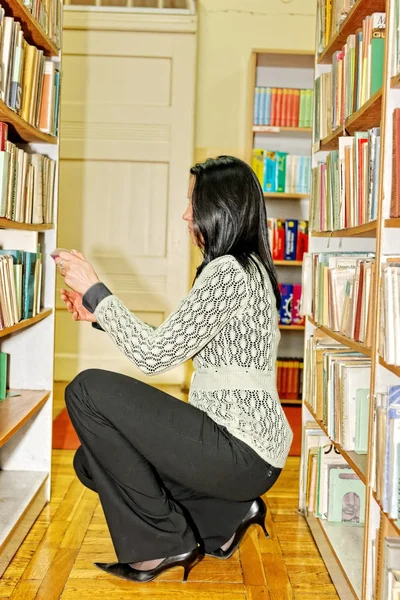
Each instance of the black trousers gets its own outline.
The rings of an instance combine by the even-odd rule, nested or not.
[[[281,469],[272,467],[247,445],[230,434],[225,428],[218,425],[201,410],[127,376],[106,371],[93,369],[82,372],[66,389],[66,402],[69,414],[81,443],[74,460],[75,471],[82,483],[99,494],[118,560],[124,563],[161,558],[191,551],[199,542],[207,552],[215,550],[229,539],[247,512],[253,500],[267,491],[279,477]]]

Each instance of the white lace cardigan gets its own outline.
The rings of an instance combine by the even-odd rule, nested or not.
[[[249,272],[243,269],[234,257],[227,255],[213,261],[205,267],[188,295],[160,327],[153,328],[134,316],[125,305],[102,284],[97,284],[84,295],[84,305],[95,314],[99,325],[112,339],[121,351],[144,373],[152,375],[162,372],[193,358],[195,369],[190,388],[189,402],[205,412],[217,423],[225,427],[230,433],[246,443],[272,466],[283,468],[290,447],[293,435],[281,406],[277,392],[275,367],[280,336],[275,299],[268,275],[261,263],[257,260],[262,276],[253,261]]]

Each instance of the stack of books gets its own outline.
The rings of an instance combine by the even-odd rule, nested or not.
[[[311,162],[311,156],[299,156],[273,150],[257,149],[253,149],[252,154],[252,167],[256,174],[265,193],[293,193],[308,194],[310,190]]]
[[[396,108],[393,113],[393,127],[392,150],[392,184],[391,193],[390,214],[390,218],[400,218],[400,109]]]
[[[313,142],[314,144],[327,137],[332,132],[332,71],[321,74],[315,81],[315,92],[314,115]]]
[[[276,126],[278,127],[311,128],[312,124],[312,99],[313,93],[311,89],[293,89],[256,86],[254,98],[254,125]]]
[[[286,219],[268,218],[267,222],[269,242],[273,260],[279,261],[283,260],[292,261],[302,261],[304,253],[308,252],[308,221],[299,221],[296,219]]]
[[[330,439],[338,443],[343,450],[355,452],[359,454],[366,454],[367,450],[369,414],[369,388],[371,365],[371,360],[361,354],[355,352],[329,338],[320,332],[317,332],[307,340],[306,348],[307,360],[306,383],[305,387],[307,400],[319,421],[323,422]]]
[[[276,363],[277,379],[277,386],[278,394],[281,400],[289,400],[300,399],[302,396],[303,370],[303,358],[278,358]]]
[[[48,0],[44,2],[41,0],[24,0],[24,6],[28,9],[57,48],[60,48],[62,20],[62,0]]]
[[[279,284],[279,289],[281,294],[282,302],[279,314],[279,325],[303,326],[305,321],[301,311],[302,288],[301,284]]]
[[[353,136],[339,137],[339,149],[328,153],[325,161],[320,161],[312,171],[312,198],[310,210],[311,229],[315,231],[331,231],[361,225],[376,219],[377,213],[379,184],[380,132],[379,127],[363,132],[356,132]]]
[[[39,249],[37,253],[28,252],[20,250],[0,250],[0,330],[14,325],[23,319],[31,318],[40,312],[40,307],[42,283],[42,256]]]
[[[26,42],[20,24],[11,17],[5,17],[4,9],[0,6],[1,40],[1,54],[2,74],[0,88],[0,99],[27,122],[46,133],[57,135],[58,129],[59,98],[60,86],[60,72],[56,67],[56,63],[45,57],[42,51]]]
[[[303,288],[309,291],[303,298],[302,310],[305,314],[309,314],[317,324],[338,332],[347,337],[363,343],[367,346],[371,346],[373,325],[372,313],[369,309],[372,287],[375,271],[375,261],[372,254],[366,253],[317,253],[304,255],[303,274]]]
[[[330,39],[334,37],[339,30],[356,0],[318,0],[317,7],[317,50],[318,54],[322,53],[323,51],[329,43]]]
[[[308,511],[315,514],[315,516],[331,523],[339,523],[351,525],[363,525],[365,508],[365,485],[348,465],[333,445],[328,442],[322,445],[310,447],[308,453],[306,496],[306,503]]]
[[[0,217],[9,219],[16,222],[32,224],[53,223],[53,203],[54,199],[56,162],[45,156],[37,153],[30,154],[7,140],[7,124],[0,122]]]
[[[386,261],[382,266],[381,304],[382,318],[380,324],[380,354],[388,365],[400,366],[400,256],[396,257],[386,257]]]

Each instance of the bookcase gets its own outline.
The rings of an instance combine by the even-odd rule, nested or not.
[[[300,505],[341,599],[391,600],[399,594],[400,547],[398,438],[393,435],[399,415],[400,368],[396,362],[386,363],[383,357],[389,330],[397,330],[399,303],[397,284],[388,291],[385,286],[387,268],[396,271],[400,254],[400,219],[392,218],[398,177],[393,126],[395,109],[400,107],[398,52],[399,0],[359,0],[347,2],[319,0],[317,4],[316,59],[315,66],[312,175],[309,252],[303,263],[303,312],[306,317],[300,491]],[[357,488],[359,514],[348,519],[343,508],[340,517],[335,516],[333,504],[343,502],[348,493],[356,495],[346,478]],[[343,480],[338,496],[331,478],[335,470]],[[368,377],[350,379],[356,369],[368,370]],[[372,81],[381,77],[378,89],[373,89]],[[364,447],[357,446],[362,438]],[[367,266],[370,279],[366,280]]]
[[[55,266],[49,253],[57,246],[58,136],[44,131],[45,127],[39,124],[39,109],[36,109],[37,120],[25,121],[19,107],[10,108],[2,98],[0,102],[0,123],[8,123],[8,140],[30,155],[40,154],[52,159],[55,171],[49,193],[53,200],[51,222],[40,223],[38,218],[13,220],[16,196],[12,196],[12,218],[0,217],[0,250],[11,250],[37,254],[40,246],[42,285],[36,288],[40,304],[32,317],[17,320],[13,325],[0,327],[0,351],[8,356],[7,395],[0,403],[0,577],[50,497],[54,336]],[[54,71],[59,73],[61,66],[60,40],[62,27],[61,21],[62,3],[54,0],[46,4],[46,10],[39,1],[33,4],[16,0],[3,0],[5,18],[13,17],[23,35],[24,42],[41,50],[40,61],[54,62]],[[42,197],[45,173],[36,171],[35,205],[44,208]],[[58,128],[58,113],[55,108],[55,99],[59,91],[59,86],[48,101],[51,105],[51,121],[54,125],[53,134]],[[43,78],[39,88],[32,88],[32,103],[37,102],[43,92],[42,86],[51,85]],[[22,93],[22,103],[25,92],[21,73],[16,83]],[[4,289],[0,290],[0,296],[4,297]],[[46,106],[42,98],[40,106]]]
[[[269,49],[254,49],[251,55],[249,73],[249,95],[248,106],[246,151],[248,163],[255,169],[253,153],[254,149],[274,151],[307,157],[311,155],[311,122],[306,124],[300,120],[301,109],[289,106],[289,99],[282,100],[281,111],[281,118],[274,119],[270,108],[266,117],[261,115],[257,119],[257,110],[263,111],[262,107],[257,108],[257,94],[259,89],[275,91],[279,90],[298,91],[307,89],[311,90],[313,86],[314,58],[313,52],[301,51],[288,51]],[[292,188],[288,192],[285,187],[285,191],[264,191],[268,219],[308,221],[309,190],[299,191]],[[279,356],[289,360],[294,358],[301,359],[303,355],[304,324],[280,324],[281,336]],[[276,259],[274,262],[278,272],[279,282],[292,285],[301,283],[301,274],[302,260],[292,260]],[[282,401],[291,412],[301,409],[300,392],[295,399],[292,394]],[[286,109],[282,106],[285,101]]]

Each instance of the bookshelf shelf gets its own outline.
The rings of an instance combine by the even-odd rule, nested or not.
[[[379,364],[396,375],[400,377],[400,366],[390,365],[387,363],[385,361],[382,357],[379,357]]]
[[[344,229],[332,231],[313,231],[312,234],[315,237],[375,237],[376,235],[377,224],[375,221],[361,225]]]
[[[392,218],[390,219],[386,219],[384,223],[386,229],[387,228],[400,228],[400,218]]]
[[[372,491],[372,496],[377,503],[380,509],[387,519],[389,521],[396,531],[399,536],[400,534],[400,527],[398,523],[393,519],[385,512],[383,510],[381,503],[376,494],[376,492]]]
[[[275,260],[274,263],[276,266],[295,267],[300,267],[303,265],[303,261],[298,261],[280,260]]]
[[[302,404],[302,400],[300,399],[288,399],[280,398],[280,401],[282,405],[292,405],[301,406]]]
[[[304,331],[305,327],[302,325],[279,325],[279,329],[281,330],[288,331]]]
[[[7,398],[0,402],[0,447],[4,445],[12,436],[19,429],[41,408],[50,396],[50,391],[18,390],[11,390],[14,392],[18,392],[20,395]]]
[[[328,64],[331,62],[333,54],[337,51],[341,49],[346,42],[348,36],[356,31],[356,29],[361,27],[362,21],[365,17],[374,13],[375,12],[385,12],[385,0],[358,0],[350,11],[347,17],[342,24],[341,28],[331,40],[327,46],[317,59],[318,64]]]
[[[313,128],[303,127],[287,127],[273,126],[253,125],[253,133],[258,133],[265,134],[276,133],[276,134],[289,132],[292,133],[307,133],[311,134]]]
[[[24,36],[28,43],[36,46],[43,51],[46,56],[58,56],[59,50],[44,31],[41,26],[20,0],[3,0],[2,4],[6,9],[6,14],[12,16],[17,20],[21,22]]]
[[[9,133],[11,139],[13,132],[21,140],[25,142],[42,142],[50,144],[56,144],[58,139],[54,136],[41,132],[41,131],[25,121],[2,101],[0,101],[0,121],[8,123],[10,128]]]
[[[365,130],[379,125],[381,116],[382,90],[378,90],[361,108],[347,119],[344,124],[339,127],[320,142],[319,150],[324,151],[338,149],[338,138],[345,133],[351,135],[356,131]]]
[[[343,450],[339,444],[331,439],[324,424],[321,420],[318,420],[314,411],[307,401],[304,401],[304,404],[316,422],[325,434],[330,440],[333,446],[335,446],[340,453],[349,465],[363,482],[364,484],[366,483],[367,463],[367,455],[358,454],[352,451],[347,451]]]
[[[7,336],[31,326],[40,321],[46,318],[52,314],[52,309],[43,309],[39,314],[32,318],[23,320],[16,324],[10,327],[5,328],[0,331],[0,338]]]
[[[264,192],[264,196],[265,198],[276,199],[308,199],[310,195],[311,194],[296,193],[284,192],[286,193],[272,192]]]
[[[32,224],[22,223],[14,221],[4,218],[0,218],[0,229],[14,229],[28,231],[44,231],[54,229],[54,224]]]
[[[324,326],[321,326],[316,323],[309,317],[308,320],[312,325],[333,339],[354,350],[361,353],[370,358],[372,354],[372,349],[368,347],[363,344],[349,338],[337,332],[335,332]]]

